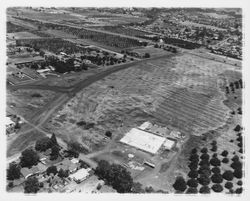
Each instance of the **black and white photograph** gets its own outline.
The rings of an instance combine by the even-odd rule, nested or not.
[[[247,187],[246,151],[247,143],[245,97],[247,77],[244,70],[250,66],[245,61],[247,56],[245,51],[247,10],[240,1],[227,4],[194,4],[173,4],[148,2],[146,6],[142,0],[134,5],[114,3],[89,5],[82,2],[71,4],[59,4],[36,4],[7,4],[3,10],[4,19],[2,23],[4,28],[1,33],[3,40],[1,58],[2,81],[4,98],[1,115],[2,128],[2,181],[4,194],[25,196],[30,195],[37,197],[45,194],[52,199],[55,194],[65,195],[74,194],[81,195],[85,201],[84,194],[112,195],[117,194],[127,194],[135,196],[139,194],[155,194],[162,196],[175,195],[184,200],[190,194],[198,196],[209,195],[239,198],[246,193]]]

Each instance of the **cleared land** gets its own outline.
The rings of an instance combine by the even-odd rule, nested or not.
[[[131,68],[110,75],[104,79],[91,85],[77,95],[67,103],[59,113],[52,118],[52,122],[48,126],[52,131],[57,133],[65,139],[76,139],[80,141],[92,151],[102,147],[104,135],[107,130],[116,131],[118,127],[127,128],[131,128],[147,120],[152,120],[179,130],[188,135],[200,135],[211,129],[216,128],[224,124],[228,117],[229,109],[223,104],[224,94],[220,89],[224,79],[222,74],[224,70],[231,67],[229,65],[212,61],[210,62],[196,56],[183,55],[170,58],[150,61],[145,64],[139,64]],[[92,129],[85,129],[75,124],[80,121],[95,123]],[[63,121],[59,122],[57,118],[63,116]],[[73,132],[74,135],[68,134]]]

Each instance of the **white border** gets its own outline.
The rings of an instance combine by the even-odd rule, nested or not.
[[[0,70],[1,82],[0,88],[1,90],[0,109],[2,120],[0,126],[1,131],[0,138],[1,147],[0,156],[0,168],[1,172],[0,183],[0,200],[32,200],[36,199],[45,201],[45,199],[54,200],[100,200],[115,200],[119,199],[124,200],[138,200],[140,199],[151,200],[155,199],[160,200],[181,199],[192,200],[208,199],[219,200],[239,199],[243,200],[250,199],[249,192],[249,162],[249,151],[248,144],[250,144],[250,139],[248,135],[250,135],[249,122],[249,113],[250,109],[248,104],[249,98],[249,77],[250,79],[249,70],[250,66],[249,57],[250,57],[249,50],[250,47],[249,42],[249,26],[250,22],[249,17],[250,8],[248,0],[188,0],[127,0],[77,0],[73,1],[65,0],[59,0],[55,1],[49,0],[2,0],[0,3],[0,29],[1,33],[0,38],[1,42],[0,55],[0,62],[1,66]],[[5,98],[6,80],[5,76],[6,74],[5,68],[6,56],[6,8],[14,6],[27,6],[38,7],[40,6],[49,7],[53,6],[58,7],[72,7],[70,6],[79,7],[238,7],[243,9],[243,23],[244,25],[243,30],[244,36],[243,59],[243,81],[245,82],[243,112],[243,125],[245,128],[245,158],[246,156],[245,165],[245,170],[244,193],[240,196],[234,196],[222,194],[211,194],[206,196],[196,195],[195,196],[184,194],[186,195],[177,195],[173,194],[167,195],[156,194],[136,195],[130,195],[100,194],[96,195],[78,194],[41,194],[34,196],[30,196],[22,194],[14,194],[6,193],[5,189],[6,171],[6,142],[4,121],[6,97]]]

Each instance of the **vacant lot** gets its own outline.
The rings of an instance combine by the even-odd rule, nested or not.
[[[20,39],[26,39],[35,38],[33,39],[38,38],[42,38],[32,33],[28,32],[16,32],[14,33],[9,33],[8,32],[7,37],[11,38]]]
[[[21,89],[17,89],[19,90],[15,90],[7,91],[7,106],[11,106],[14,111],[19,115],[23,116],[24,118],[28,118],[36,111],[44,106],[55,97],[56,93],[54,92],[43,90],[35,90]]]
[[[227,68],[226,64],[205,60],[196,56],[182,55],[166,59],[158,60],[139,65],[111,75],[102,80],[95,83],[85,89],[65,105],[61,111],[52,118],[52,122],[48,125],[52,130],[65,138],[69,138],[77,139],[87,146],[93,151],[104,145],[103,139],[106,131],[110,130],[117,135],[122,135],[125,133],[116,133],[118,127],[130,128],[139,124],[147,120],[170,126],[187,134],[200,135],[206,131],[223,125],[228,117],[229,109],[223,104],[224,94],[220,88],[224,81],[221,74]],[[86,129],[82,126],[75,124],[80,121],[93,123],[93,127]],[[58,117],[64,116],[63,122],[58,121]]]

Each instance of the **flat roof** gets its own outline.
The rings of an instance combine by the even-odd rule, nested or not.
[[[150,153],[155,154],[159,149],[162,145],[166,139],[166,138],[152,134],[142,130],[140,130],[136,128],[132,128],[129,132],[125,134],[125,136],[119,141],[121,142],[129,145],[140,149]]]
[[[72,173],[69,177],[73,179],[80,180],[84,179],[89,175],[89,171],[92,170],[90,168],[86,169],[83,168],[79,170],[73,174]]]

